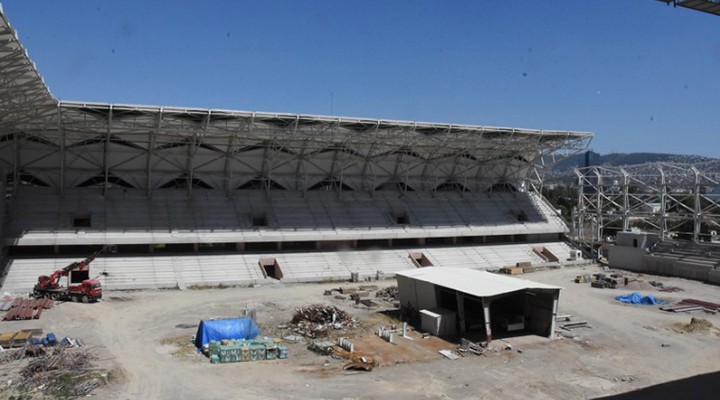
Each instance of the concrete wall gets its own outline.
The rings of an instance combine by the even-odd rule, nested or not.
[[[433,309],[438,307],[436,295],[435,286],[429,283],[420,281],[397,275],[396,278],[398,283],[399,297],[401,307],[409,308],[409,307],[419,311],[423,309]]]
[[[720,270],[713,270],[708,272],[708,281],[712,283],[720,285]]]
[[[524,294],[527,306],[525,318],[526,326],[525,328],[532,333],[541,336],[550,337],[553,333],[551,329],[553,320],[555,318],[554,311],[554,298],[559,296],[559,290],[547,291],[536,290],[531,292],[535,295]]]
[[[626,247],[615,244],[608,248],[608,259],[610,267],[623,269],[640,272],[644,272],[645,268],[643,257],[645,253],[645,249],[638,247]]]
[[[616,237],[616,242],[614,243],[618,246],[629,247],[648,248],[652,246],[656,242],[660,241],[660,237],[658,235],[649,233],[629,232],[619,232]]]
[[[646,263],[645,257],[648,252],[647,249],[660,240],[659,236],[655,234],[628,232],[619,232],[614,245],[609,246],[608,251],[608,259],[610,267],[624,269],[639,272],[649,272]]]
[[[679,277],[703,281],[709,281],[709,272],[713,270],[711,266],[685,261],[677,261],[674,266],[674,275]]]
[[[644,257],[645,266],[642,271],[660,275],[667,275],[671,276],[675,274],[675,269],[674,265],[676,260],[674,258],[670,258],[662,256],[648,255]]]
[[[654,244],[660,240],[659,235],[631,232],[622,232],[617,235],[616,243],[608,248],[608,256],[610,267],[640,272],[662,275],[674,276],[707,282],[720,283],[720,271],[715,270],[714,261],[695,258],[681,253],[675,254],[666,254],[662,253],[654,254],[650,252]]]

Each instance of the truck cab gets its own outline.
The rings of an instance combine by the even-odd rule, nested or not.
[[[102,290],[100,281],[93,279],[87,279],[82,281],[79,285],[71,286],[68,289],[70,299],[75,302],[80,301],[84,303],[99,301],[102,297]]]

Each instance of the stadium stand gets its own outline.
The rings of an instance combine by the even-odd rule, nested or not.
[[[569,265],[575,263],[567,260],[571,247],[559,241],[539,244],[549,248],[563,260],[558,263],[548,263],[532,252],[532,245],[526,244],[374,250],[359,251],[278,253],[275,258],[284,271],[283,282],[302,282],[348,280],[354,272],[362,280],[378,278],[378,271],[381,276],[392,277],[395,272],[415,268],[409,256],[409,252],[421,252],[436,265],[449,265],[460,267],[495,270],[522,262],[530,262],[534,266],[557,265]],[[229,286],[246,286],[272,284],[279,280],[264,276],[258,261],[267,254],[239,254],[166,256],[100,257],[91,266],[106,289],[133,289],[186,288],[224,285]],[[14,258],[2,290],[19,293],[29,290],[34,284],[37,276],[62,267],[76,260],[76,258]]]
[[[545,266],[549,260],[532,250],[539,246],[558,256],[554,264],[566,264],[570,248],[561,241],[568,228],[553,208],[537,193],[538,169],[554,159],[586,150],[592,137],[591,133],[259,112],[60,101],[53,97],[4,14],[0,12],[0,105],[0,171],[4,174],[2,236],[4,268],[2,290],[28,291],[37,277],[109,245],[117,252],[100,256],[92,266],[107,289],[171,288],[337,280],[356,274],[364,278],[389,275],[414,266],[408,252],[421,252],[434,264],[494,270],[523,261]],[[263,265],[261,259],[271,258],[276,264]]]

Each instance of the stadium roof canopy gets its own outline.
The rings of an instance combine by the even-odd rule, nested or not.
[[[19,41],[16,33],[7,20],[0,5],[0,127],[4,130],[9,126],[16,126],[21,124],[25,127],[31,127],[38,117],[46,116],[55,110],[57,102],[52,96],[36,68]]]
[[[673,3],[673,5],[704,12],[716,15],[720,15],[720,0],[657,0],[669,4]]]
[[[294,114],[62,101],[52,96],[4,14],[0,9],[0,168],[12,174],[13,185],[51,186],[59,189],[89,186],[135,188],[150,192],[160,188],[212,188],[226,190],[230,195],[235,189],[250,188],[305,190],[316,188],[372,191],[385,185],[394,185],[400,189],[429,191],[448,187],[463,190],[488,190],[498,186],[521,184],[535,168],[556,158],[586,150],[592,138],[592,133],[525,129]]]

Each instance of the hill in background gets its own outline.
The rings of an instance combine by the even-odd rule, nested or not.
[[[692,164],[703,163],[716,160],[718,159],[708,157],[692,155],[665,154],[653,153],[613,153],[605,155],[590,151],[590,165],[603,165],[616,166],[633,165],[660,162],[666,162],[686,164]],[[581,153],[563,160],[554,165],[548,172],[546,176],[546,180],[557,181],[575,177],[574,168],[585,166],[586,153]]]

